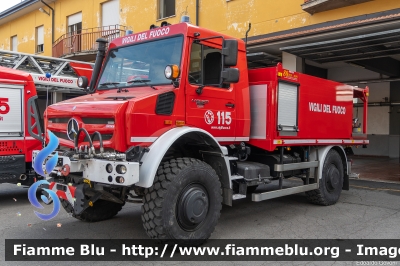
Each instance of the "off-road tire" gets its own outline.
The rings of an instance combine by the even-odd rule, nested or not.
[[[143,199],[142,214],[143,225],[149,237],[163,241],[173,240],[177,239],[184,240],[189,240],[193,244],[200,244],[210,237],[219,219],[222,205],[222,193],[221,184],[213,168],[201,160],[190,158],[176,158],[162,164],[159,167],[152,186],[149,188],[145,189],[145,195]],[[202,205],[193,212],[194,214],[197,210],[196,216],[189,217],[190,213],[186,215],[191,209],[188,201],[197,206]],[[194,185],[200,192],[192,192],[196,194],[190,194]],[[194,217],[197,219],[191,226],[190,223],[195,219],[188,221]],[[187,227],[194,226],[189,230]],[[200,219],[198,216],[205,217]],[[203,211],[198,212],[199,209]],[[200,190],[203,189],[204,193]]]
[[[322,177],[319,184],[319,189],[314,190],[305,192],[308,200],[312,203],[325,206],[331,205],[335,204],[338,200],[340,196],[342,190],[344,177],[344,170],[341,156],[339,154],[336,150],[331,149],[328,153],[325,159],[322,171]],[[310,179],[310,185],[315,180]]]
[[[67,212],[67,213],[71,213],[74,218],[87,222],[96,222],[106,220],[111,218],[115,216],[122,208],[124,204],[120,204],[113,202],[100,199],[93,203],[93,207],[89,207],[80,214],[76,215],[70,203],[66,200],[60,199],[62,205]]]

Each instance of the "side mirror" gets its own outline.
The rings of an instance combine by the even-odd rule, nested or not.
[[[224,40],[223,44],[222,53],[224,56],[224,66],[233,66],[237,65],[238,47],[238,42],[237,40],[233,40],[229,39],[231,40]]]
[[[225,69],[221,72],[222,82],[225,83],[237,83],[239,80],[239,69],[237,68],[223,68]]]

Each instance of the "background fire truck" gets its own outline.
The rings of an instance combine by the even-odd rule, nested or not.
[[[76,218],[85,221],[98,221],[114,217],[126,202],[143,202],[142,211],[143,225],[149,237],[160,239],[191,239],[200,242],[209,237],[217,224],[222,204],[232,205],[234,200],[250,196],[256,202],[304,191],[311,202],[322,205],[331,205],[337,202],[342,190],[348,190],[350,167],[345,153],[351,145],[366,145],[366,123],[361,129],[359,124],[353,122],[353,97],[364,101],[363,121],[366,121],[368,88],[363,89],[286,70],[281,65],[248,70],[245,43],[241,40],[185,23],[170,25],[164,23],[164,27],[154,27],[150,30],[114,40],[105,54],[106,41],[99,38],[99,48],[88,95],[51,105],[45,115],[45,123],[49,129],[60,136],[60,145],[70,148],[68,152],[58,150],[59,160],[58,166],[48,177],[52,182],[50,186],[61,199],[64,208]],[[146,74],[141,78],[130,79],[133,69]],[[88,87],[88,80],[82,76],[78,81],[81,87]],[[262,191],[255,189],[260,185],[265,185]]]
[[[48,57],[44,57],[20,53],[5,51],[0,51],[0,183],[20,183],[24,185],[30,185],[34,181],[36,176],[33,171],[31,163],[32,159],[32,150],[42,148],[43,138],[43,117],[39,110],[37,88],[43,88],[52,91],[79,89],[76,83],[78,75],[85,75],[89,77],[92,72],[92,67],[90,63],[85,63],[81,62]]]

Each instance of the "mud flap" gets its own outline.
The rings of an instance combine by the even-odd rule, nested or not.
[[[75,194],[74,211],[76,215],[80,214],[89,207],[94,205],[92,204],[99,199],[101,199],[100,198],[102,194],[101,192],[98,192],[89,199],[85,199],[85,190],[89,188],[89,185],[84,183],[85,184],[80,184],[76,186]]]
[[[342,189],[345,190],[349,191],[347,190],[349,190],[349,175],[347,174],[344,175],[343,185]]]

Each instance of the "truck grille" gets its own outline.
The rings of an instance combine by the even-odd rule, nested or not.
[[[110,140],[113,136],[113,131],[114,121],[115,121],[113,117],[102,118],[84,117],[77,117],[76,120],[78,120],[79,128],[82,127],[86,128],[90,134],[97,130],[100,130],[95,128],[100,128],[104,129],[104,126],[113,125],[109,129],[102,134],[103,141]],[[59,117],[55,118],[51,118],[48,120],[53,122],[49,124],[50,130],[53,124],[59,123],[64,125],[61,125],[61,132],[59,131],[60,129],[52,130],[52,131],[58,138],[66,140],[70,140],[67,135],[66,131],[68,127],[68,123],[71,119],[71,117]],[[88,137],[85,137],[84,142],[88,141]],[[96,136],[95,141],[98,141],[98,138]],[[79,120],[83,122],[82,126]],[[60,128],[59,124],[56,128]],[[82,132],[80,136],[84,135]]]
[[[84,117],[82,118],[81,118],[83,123],[86,124],[99,124],[103,125],[106,124],[110,125],[114,124],[114,118],[88,118]],[[70,119],[72,119],[69,117],[65,117],[67,118],[50,118],[48,122],[55,123],[67,124]]]
[[[84,124],[104,124],[113,125],[114,123],[114,119],[112,118],[81,118]]]
[[[68,123],[68,122],[70,118],[66,118],[68,117],[64,118],[52,118],[48,119],[49,122],[54,123],[60,123],[64,124]]]

